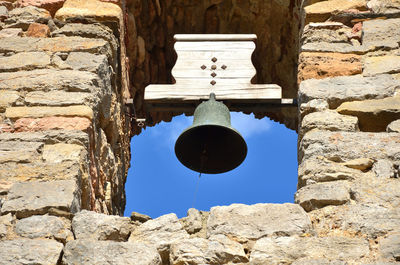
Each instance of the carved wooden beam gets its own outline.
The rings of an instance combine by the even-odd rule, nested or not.
[[[252,84],[251,79],[257,74],[251,60],[251,56],[255,49],[256,34],[199,34],[187,35],[179,34],[174,36],[176,42],[174,47],[177,54],[177,60],[172,72],[176,84],[166,85],[150,85],[145,88],[144,98],[149,109],[163,111],[192,111],[200,101],[208,99],[211,92],[215,93],[217,100],[223,101],[231,110],[244,111],[254,111],[256,106],[258,111],[267,111],[283,105],[295,105],[295,101],[288,99],[282,99],[282,90],[280,86],[273,84]]]

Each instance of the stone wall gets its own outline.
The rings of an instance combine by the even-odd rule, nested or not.
[[[0,0],[0,263],[5,264],[252,264],[375,264],[400,264],[400,73],[400,4],[399,0],[255,1],[152,1],[44,0]],[[292,126],[298,122],[299,141],[298,152],[299,163],[298,186],[294,204],[269,204],[217,206],[204,213],[191,208],[186,217],[179,220],[174,213],[152,220],[147,216],[135,213],[130,217],[121,217],[125,202],[124,185],[130,158],[129,136],[140,131],[130,123],[131,108],[126,108],[125,100],[132,96],[139,115],[144,115],[143,90],[147,83],[172,82],[169,71],[175,59],[171,49],[172,33],[258,33],[260,50],[254,56],[259,81],[280,83],[287,96],[294,96],[298,89],[299,109],[294,123],[290,113],[267,114]],[[150,113],[149,124],[169,119],[178,113]],[[298,60],[298,73],[292,73]]]

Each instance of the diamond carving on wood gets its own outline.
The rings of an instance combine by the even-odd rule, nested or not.
[[[170,110],[186,110],[194,107],[198,102],[209,98],[210,93],[215,93],[217,100],[222,100],[230,106],[238,105],[241,111],[246,106],[265,103],[282,104],[282,88],[275,84],[252,84],[251,79],[257,74],[251,60],[255,47],[256,34],[195,34],[191,35],[179,34],[174,36],[176,42],[174,47],[177,54],[177,60],[172,70],[172,74],[175,80],[175,84],[164,85],[154,84],[145,87],[145,100],[149,108],[156,108]]]

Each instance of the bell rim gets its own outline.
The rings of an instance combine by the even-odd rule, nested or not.
[[[238,161],[236,165],[227,170],[209,172],[211,171],[203,171],[200,173],[207,174],[219,174],[228,172],[240,166],[246,158],[247,157],[248,149],[247,144],[243,136],[237,130],[230,126],[223,126],[218,124],[208,123],[209,124],[196,125],[192,125],[187,128],[180,134],[175,143],[174,149],[176,157],[177,157],[181,164],[190,169],[197,172],[200,172],[196,167],[186,163],[181,158],[177,151],[177,147],[180,143],[181,140],[185,134],[190,132],[191,130],[200,128],[201,127],[216,127],[221,128],[231,133],[233,132],[236,134],[231,134],[236,136],[240,143],[241,148],[239,148],[243,151],[242,154],[242,158]]]

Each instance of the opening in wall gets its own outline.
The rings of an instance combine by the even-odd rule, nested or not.
[[[184,167],[175,156],[174,149],[175,142],[180,133],[192,123],[192,117],[178,116],[168,123],[163,122],[145,130],[138,136],[133,137],[131,143],[133,154],[125,188],[127,201],[124,215],[129,216],[132,211],[143,213],[149,215],[153,218],[173,212],[180,217],[185,217],[188,209],[193,207],[200,210],[209,211],[210,207],[218,205],[228,205],[234,203],[254,204],[259,203],[278,203],[293,202],[293,195],[296,191],[297,177],[297,135],[295,131],[288,129],[283,125],[264,118],[260,120],[254,118],[254,115],[247,115],[235,112],[231,114],[232,126],[241,132],[248,145],[248,154],[246,160],[237,168],[227,173],[214,175],[204,174],[198,179],[199,174]]]

